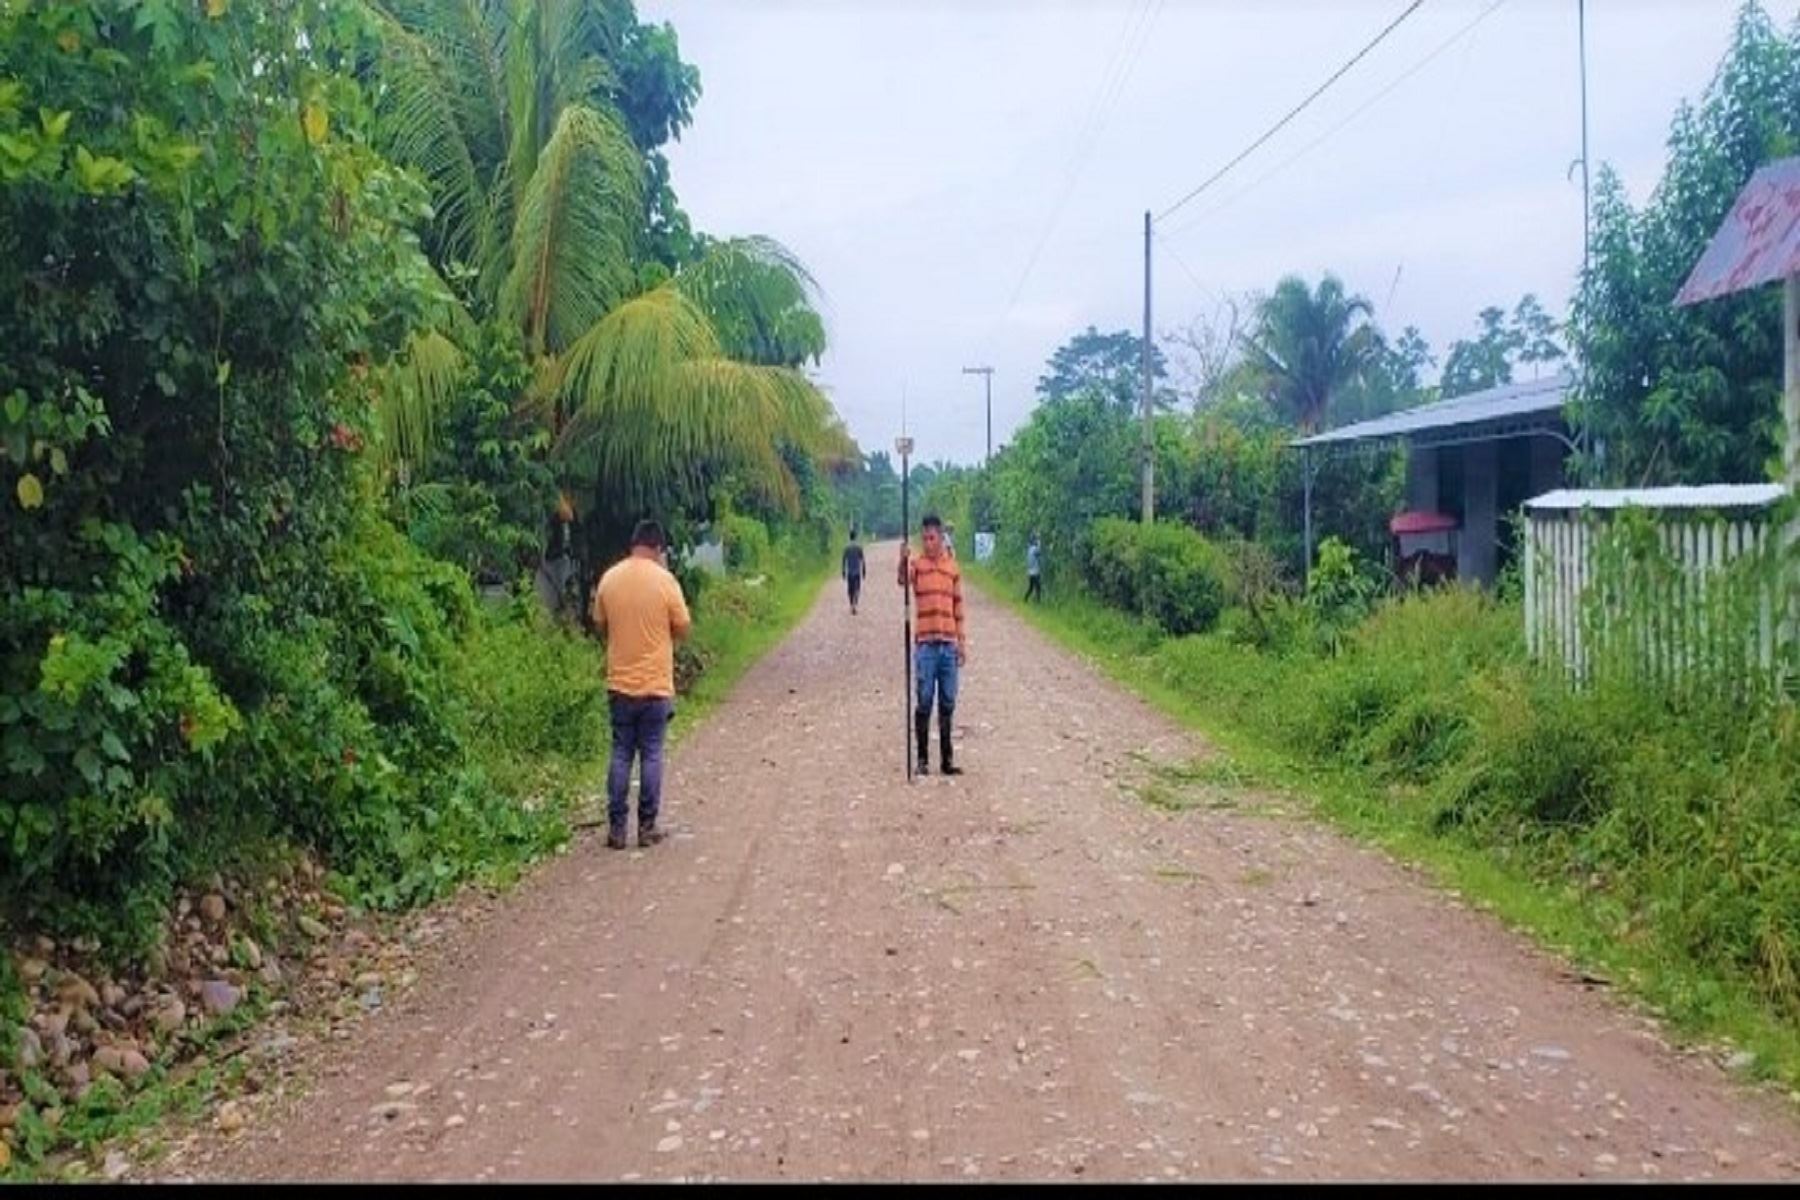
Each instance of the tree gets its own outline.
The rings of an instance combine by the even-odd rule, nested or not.
[[[1518,362],[1530,366],[1533,378],[1537,378],[1545,366],[1561,361],[1566,355],[1558,339],[1562,334],[1562,328],[1541,306],[1535,295],[1529,293],[1522,297],[1514,311],[1512,321],[1520,344],[1517,353]]]
[[[899,536],[901,528],[901,482],[892,460],[885,450],[861,456],[855,464],[849,464],[833,477],[840,504],[851,525],[869,539]]]
[[[1417,327],[1410,325],[1404,328],[1400,336],[1388,349],[1387,359],[1394,378],[1406,391],[1415,392],[1424,391],[1423,372],[1437,362],[1427,342]]]
[[[1529,365],[1533,379],[1539,376],[1544,366],[1561,360],[1565,353],[1557,340],[1561,329],[1530,292],[1521,298],[1510,317],[1501,309],[1492,305],[1478,313],[1481,330],[1476,339],[1452,342],[1441,383],[1442,394],[1448,398],[1513,383],[1516,368]]]
[[[1424,385],[1424,372],[1436,361],[1417,327],[1408,326],[1393,343],[1384,341],[1369,366],[1342,390],[1334,404],[1333,423],[1339,425],[1372,419],[1425,402],[1433,396],[1434,390]]]
[[[1511,383],[1513,356],[1524,346],[1517,330],[1507,324],[1504,310],[1490,305],[1478,314],[1481,330],[1476,339],[1454,341],[1447,354],[1441,386],[1442,394],[1448,398]]]
[[[383,51],[377,65],[383,142],[397,159],[420,170],[433,187],[436,217],[430,246],[441,273],[457,285],[473,321],[496,320],[521,339],[534,381],[520,400],[553,436],[553,458],[585,508],[618,525],[647,508],[701,502],[722,474],[739,470],[760,490],[792,508],[800,489],[785,450],[824,457],[845,451],[847,440],[828,403],[797,366],[823,349],[823,326],[810,306],[811,283],[790,254],[767,238],[698,243],[699,256],[674,266],[652,254],[651,183],[642,145],[673,135],[685,121],[698,82],[674,55],[673,37],[643,32],[625,0],[514,0],[510,4],[448,5],[431,0],[369,0],[382,28]],[[460,366],[452,327],[425,338],[387,408],[399,453],[415,454]],[[652,80],[644,96],[628,88],[630,78]]]
[[[0,7],[0,465],[7,514],[0,521],[0,731],[0,910],[86,935],[152,934],[178,879],[241,829],[326,847],[345,876],[380,875],[389,895],[444,876],[423,827],[470,833],[458,814],[486,819],[489,789],[468,787],[444,695],[449,613],[468,597],[458,573],[413,551],[367,503],[361,450],[374,422],[372,387],[418,326],[441,317],[448,300],[420,249],[415,227],[429,210],[424,188],[373,152],[367,96],[344,66],[370,49],[354,6],[341,0],[215,5],[62,0]]]
[[[1055,350],[1036,387],[1041,400],[1052,402],[1092,393],[1129,412],[1141,406],[1143,338],[1126,331],[1102,334],[1092,325]],[[1166,377],[1167,363],[1159,347],[1151,346],[1152,386]],[[1158,390],[1152,401],[1159,407],[1168,405],[1170,398]]]
[[[669,24],[655,25],[637,22],[629,0],[610,0],[610,8],[618,14],[616,50],[609,56],[615,65],[607,95],[623,116],[647,162],[649,199],[645,249],[646,257],[672,271],[694,259],[699,249],[687,216],[676,199],[662,146],[678,137],[692,120],[692,110],[701,93],[699,70],[681,60],[676,32]],[[610,46],[603,42],[595,48],[605,55]]]
[[[1240,299],[1224,299],[1209,317],[1195,319],[1179,330],[1164,335],[1164,340],[1176,347],[1175,367],[1182,383],[1193,396],[1196,407],[1204,407],[1229,398],[1225,389],[1235,367],[1242,361],[1244,336],[1248,319],[1259,303],[1253,296]]]
[[[1303,575],[1303,458],[1290,447],[1294,432],[1268,404],[1254,397],[1225,400],[1196,413],[1189,424],[1168,483],[1169,507],[1206,536],[1227,541],[1254,541],[1295,581]],[[1352,543],[1361,555],[1380,561],[1387,547],[1386,523],[1400,500],[1404,454],[1398,447],[1372,447],[1366,452],[1325,455],[1317,461],[1312,510],[1318,536],[1338,536]]]
[[[1800,37],[1780,33],[1757,3],[1742,8],[1730,48],[1698,104],[1683,103],[1673,120],[1665,175],[1643,209],[1634,210],[1613,170],[1602,169],[1596,190],[1592,265],[1578,296],[1574,326],[1581,331],[1587,366],[1575,407],[1576,419],[1592,434],[1604,457],[1586,466],[1595,479],[1624,484],[1761,480],[1775,473],[1780,434],[1781,300],[1778,288],[1761,288],[1678,309],[1671,301],[1755,168],[1800,147]]]
[[[1304,432],[1313,432],[1328,424],[1333,399],[1380,361],[1382,339],[1372,323],[1372,306],[1366,298],[1349,294],[1337,278],[1327,273],[1314,291],[1298,276],[1285,277],[1259,308],[1254,331],[1245,339],[1248,365],[1260,374],[1266,398],[1284,418]]]

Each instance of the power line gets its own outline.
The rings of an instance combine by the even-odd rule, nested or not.
[[[1420,72],[1472,32],[1507,1],[1492,0],[1488,5],[1416,63],[1335,124],[1244,187],[1169,233],[1167,237],[1179,236],[1241,199],[1283,172],[1304,156],[1328,141],[1372,107]]]
[[[1412,0],[1411,4],[1350,59],[1341,66],[1317,88],[1245,149],[1204,181],[1158,215],[1155,220],[1160,222],[1201,194],[1261,146],[1269,140],[1353,67],[1423,5],[1424,0]]]
[[[1065,194],[1079,172],[1087,145],[1087,135],[1102,110],[1114,76],[1127,54],[1135,29],[1148,10],[1151,0],[1144,0],[1134,14],[1128,14],[1116,40],[1098,84],[1078,126],[1068,165],[1063,174]],[[1050,218],[1027,258],[1026,263],[1002,313],[994,322],[983,340],[987,340],[1010,313],[1032,270],[1044,243],[1060,218],[1062,205],[1060,201],[1052,207]]]
[[[1110,114],[1110,109],[1122,93],[1149,39],[1149,34],[1166,0],[1144,0],[1134,18],[1128,18],[1086,117],[1078,131],[1069,169],[1048,221],[1035,244],[999,318],[995,321],[993,329],[997,329],[1013,311],[1057,226]]]
[[[1159,243],[1163,249],[1167,251],[1181,269],[1201,292],[1218,301],[1225,302],[1225,297],[1220,291],[1203,282],[1198,274],[1175,248],[1165,240]]]
[[[1078,133],[1075,154],[1050,218],[1033,248],[1000,320],[1002,324],[1021,295],[1042,253],[1058,225],[1108,117],[1113,103],[1122,92],[1124,83],[1133,70],[1144,45],[1151,22],[1152,0],[1144,0],[1135,25],[1128,28],[1086,120]]]

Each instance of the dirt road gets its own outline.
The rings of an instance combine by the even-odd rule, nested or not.
[[[963,779],[904,783],[893,549],[877,548],[862,615],[852,618],[836,587],[675,754],[665,804],[675,838],[650,852],[611,853],[591,839],[540,871],[395,1005],[320,1059],[311,1093],[220,1147],[166,1164],[166,1174],[205,1178],[434,1179],[951,1179],[1792,1177],[1800,1166],[1800,1125],[1773,1101],[1738,1090],[1711,1063],[1670,1052],[1647,1024],[1511,934],[1378,856],[1207,770],[1205,747],[992,604],[970,597],[972,652],[961,705]],[[1178,813],[1143,802],[1146,783],[1192,804]],[[1155,768],[1201,760],[1184,782]]]

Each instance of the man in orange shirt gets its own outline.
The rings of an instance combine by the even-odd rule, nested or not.
[[[630,782],[634,760],[639,761],[638,838],[640,847],[655,846],[665,835],[656,827],[660,806],[665,735],[674,711],[674,642],[687,636],[692,622],[679,583],[666,568],[664,532],[655,521],[641,521],[633,531],[630,555],[604,573],[593,595],[592,618],[596,629],[606,637],[607,673],[613,740],[608,782],[609,847],[622,850],[627,844]]]
[[[903,588],[910,583],[915,601],[915,660],[917,688],[915,716],[918,774],[928,775],[928,744],[934,693],[937,701],[941,772],[949,777],[963,773],[954,763],[952,733],[959,669],[967,660],[960,568],[944,541],[942,523],[936,515],[926,515],[922,522],[923,555],[915,558],[903,540],[898,581]]]

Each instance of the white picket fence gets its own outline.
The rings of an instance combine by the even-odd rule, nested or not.
[[[1561,663],[1578,682],[1589,682],[1601,665],[1660,683],[1709,682],[1736,688],[1760,679],[1781,686],[1797,643],[1795,579],[1782,552],[1792,544],[1793,530],[1777,525],[1772,515],[1784,489],[1760,486],[1649,489],[1632,492],[1555,492],[1525,505],[1525,629],[1528,648],[1536,659]],[[1661,546],[1660,567],[1620,561],[1620,554],[1606,550],[1619,513],[1632,507],[1647,510],[1654,519],[1653,535]]]

